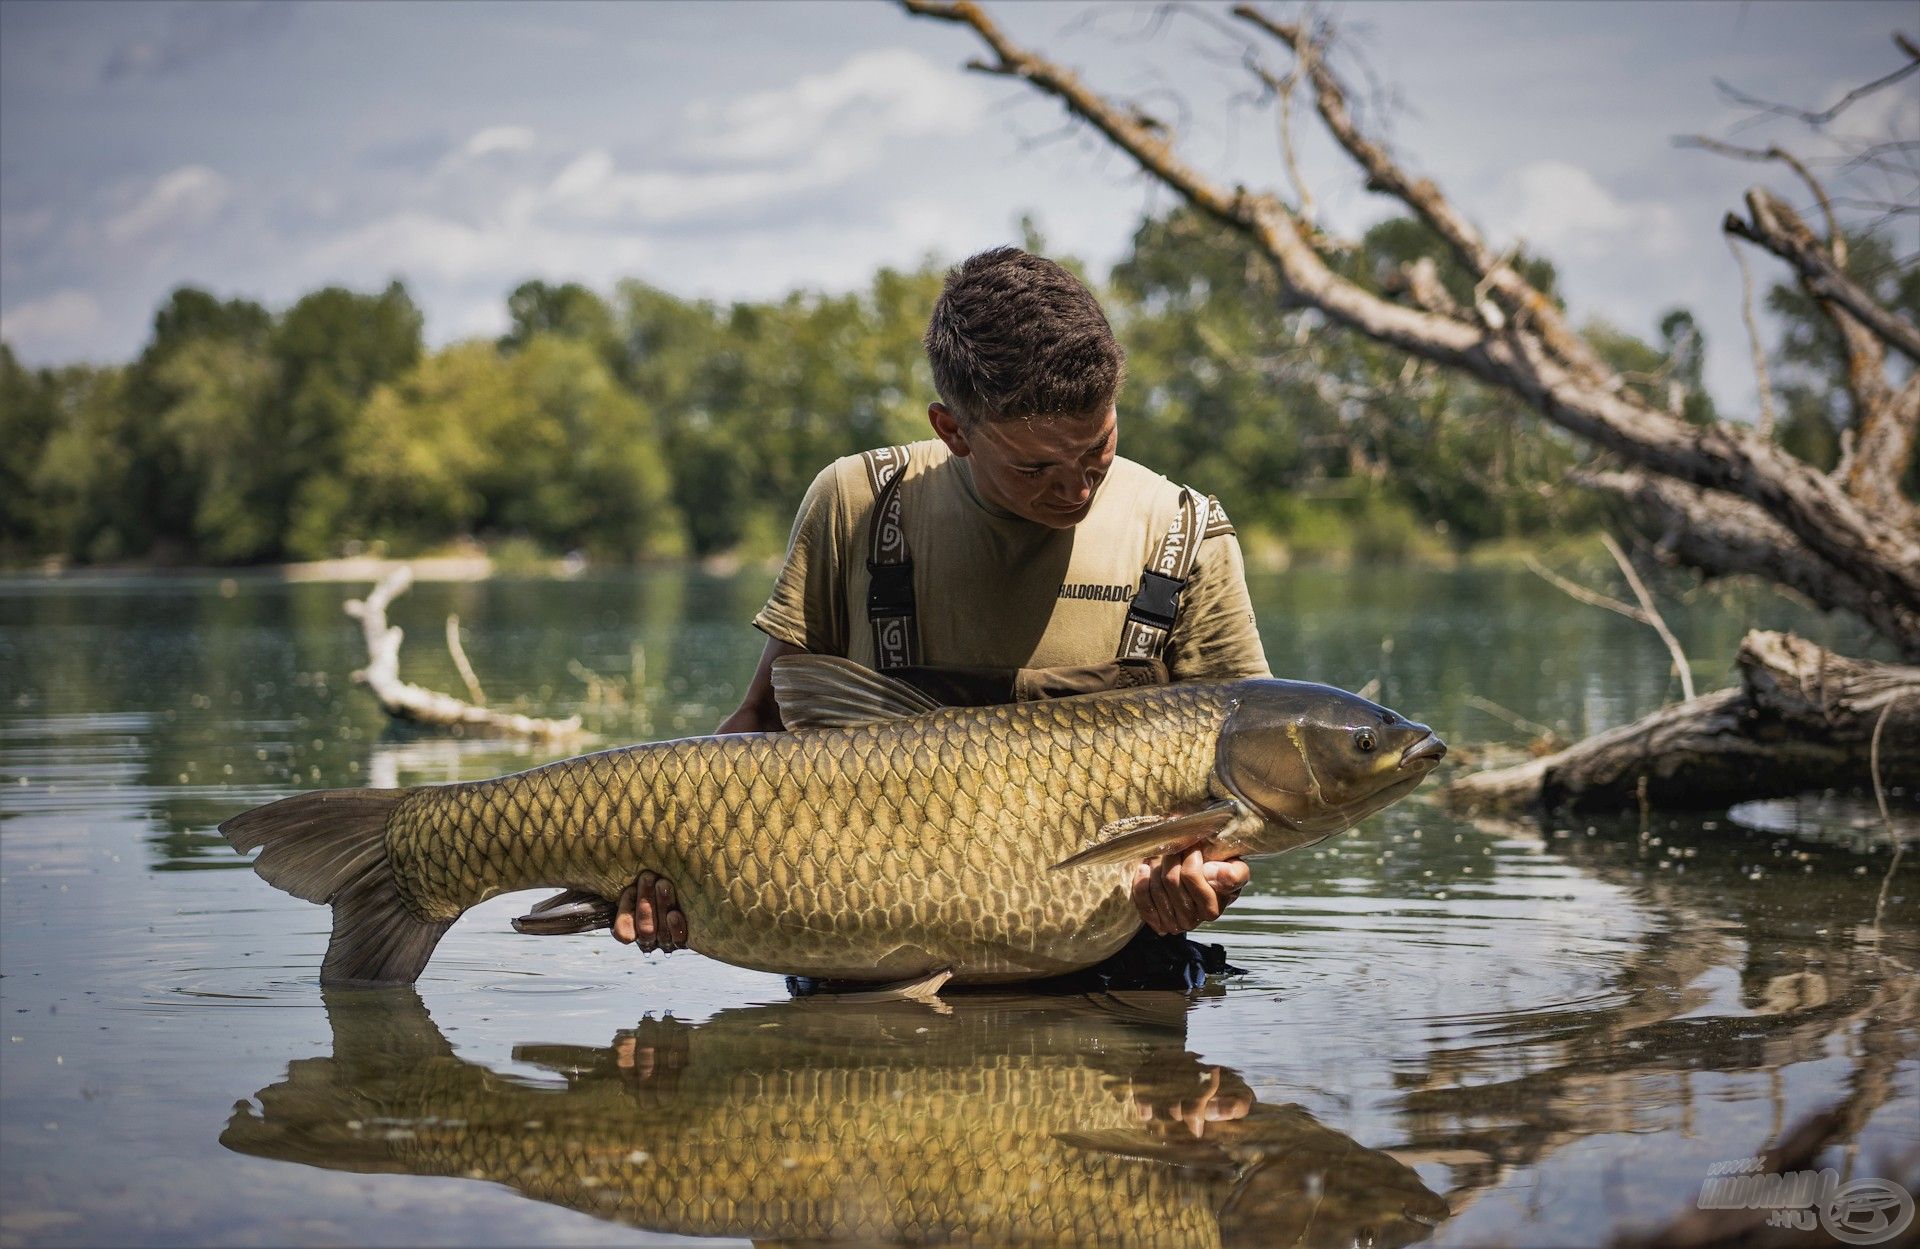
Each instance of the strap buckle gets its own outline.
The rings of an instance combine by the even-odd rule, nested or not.
[[[881,564],[868,560],[867,567],[871,578],[867,598],[867,613],[870,618],[912,617],[915,613],[915,608],[911,561]]]
[[[1129,606],[1126,619],[1133,622],[1148,625],[1164,630],[1171,630],[1177,618],[1185,581],[1166,576],[1150,569],[1143,569],[1139,588]]]

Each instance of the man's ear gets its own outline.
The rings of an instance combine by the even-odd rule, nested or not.
[[[957,415],[943,403],[936,402],[929,405],[928,413],[929,422],[936,434],[954,456],[963,458],[971,454],[971,450],[964,429]]]

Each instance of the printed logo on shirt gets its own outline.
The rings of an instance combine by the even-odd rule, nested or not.
[[[1063,584],[1057,596],[1062,599],[1099,601],[1104,602],[1130,602],[1135,594],[1135,587],[1128,585],[1080,584]]]

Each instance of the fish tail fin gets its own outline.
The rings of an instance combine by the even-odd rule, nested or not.
[[[332,934],[321,972],[322,984],[395,984],[415,981],[452,921],[436,922],[417,919],[400,894],[388,856],[385,831],[394,809],[409,791],[400,789],[343,789],[300,794],[232,817],[218,828],[238,852],[260,851],[252,866],[259,875],[275,886],[302,899],[333,906]]]

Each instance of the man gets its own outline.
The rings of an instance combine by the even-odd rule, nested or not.
[[[769,639],[744,698],[719,733],[782,730],[770,676],[775,659],[800,652],[840,655],[908,679],[948,703],[1006,702],[1165,680],[1226,680],[1269,675],[1251,610],[1237,541],[1218,504],[1117,456],[1117,396],[1124,378],[1124,356],[1094,295],[1063,267],[1014,247],[976,254],[949,273],[924,340],[940,400],[928,407],[935,440],[843,458],[819,473],[798,510],[785,563],[770,598],[753,622]],[[1149,930],[1171,938],[1218,916],[1245,886],[1250,870],[1239,860],[1208,862],[1196,851],[1139,865],[1132,894]],[[619,898],[615,939],[670,951],[687,944],[687,928],[668,881],[646,873]]]

